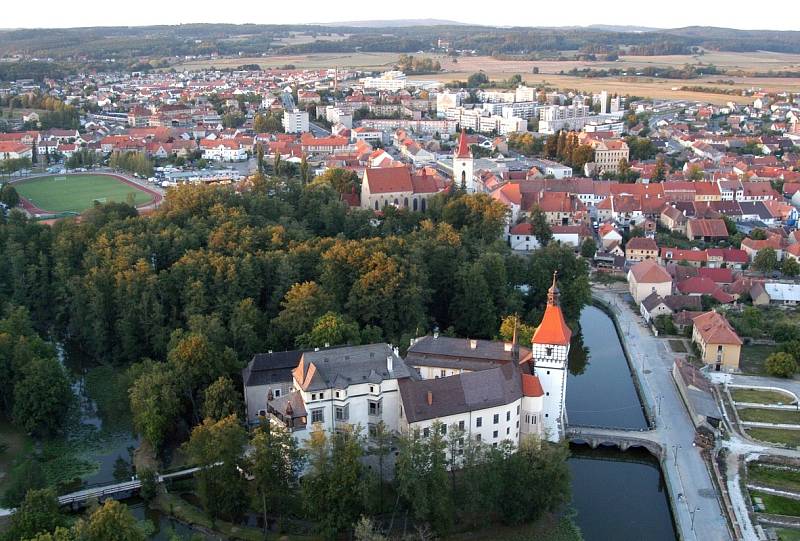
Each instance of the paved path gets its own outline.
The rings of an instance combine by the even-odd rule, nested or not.
[[[654,337],[641,321],[641,317],[613,290],[595,285],[593,295],[613,307],[631,358],[631,364],[641,383],[642,397],[648,410],[654,413],[657,427],[662,437],[667,456],[662,462],[662,467],[671,491],[673,511],[681,540],[724,541],[732,539],[727,522],[720,507],[716,489],[701,453],[694,443],[695,429],[674,382],[671,372],[675,358],[665,340]]]

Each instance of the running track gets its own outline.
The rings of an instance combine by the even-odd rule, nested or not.
[[[145,186],[135,182],[121,175],[112,173],[82,173],[82,175],[90,175],[94,174],[114,177],[118,180],[147,194],[153,199],[151,201],[135,206],[139,209],[157,208],[163,199],[163,195]],[[20,196],[20,206],[27,212],[32,215],[37,216],[55,214],[54,212],[42,209],[36,206],[24,197]],[[37,175],[11,181],[12,184],[19,182],[52,175]]]

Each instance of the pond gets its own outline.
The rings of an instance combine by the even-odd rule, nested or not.
[[[581,332],[576,334],[571,345],[569,364],[570,373],[568,377],[566,403],[568,421],[569,425],[635,429],[647,428],[647,421],[627,361],[612,320],[604,311],[595,306],[589,305],[582,310],[580,318]]]

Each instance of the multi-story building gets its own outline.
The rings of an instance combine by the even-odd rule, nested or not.
[[[286,133],[301,133],[309,131],[309,112],[295,109],[291,111],[285,109],[283,116],[283,125]]]
[[[712,366],[715,371],[736,371],[739,367],[739,361],[742,342],[725,317],[718,312],[710,311],[695,317],[693,323],[692,341],[697,345],[701,353],[701,359],[704,363]]]
[[[618,173],[621,160],[629,161],[629,149],[627,143],[622,140],[610,140],[601,140],[595,147],[595,154],[594,161],[597,167],[598,173]]]
[[[554,105],[545,107],[540,110],[539,123],[539,132],[544,133],[552,134],[564,129],[571,130],[579,130],[587,124],[590,108],[582,103],[578,103],[568,106]]]
[[[378,77],[368,77],[364,78],[363,83],[364,89],[371,89],[379,91],[383,91],[396,92],[405,88],[407,84],[406,76],[403,72],[395,70],[385,72]]]

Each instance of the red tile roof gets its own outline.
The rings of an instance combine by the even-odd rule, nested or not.
[[[648,260],[635,264],[630,270],[637,283],[655,283],[672,282],[672,278],[667,271],[654,260]]]
[[[721,344],[740,345],[743,343],[724,316],[714,311],[710,311],[694,318],[692,322],[706,344]]]
[[[540,397],[544,395],[544,392],[538,377],[530,374],[523,373],[521,376],[522,380],[522,388],[523,396],[530,397]]]

